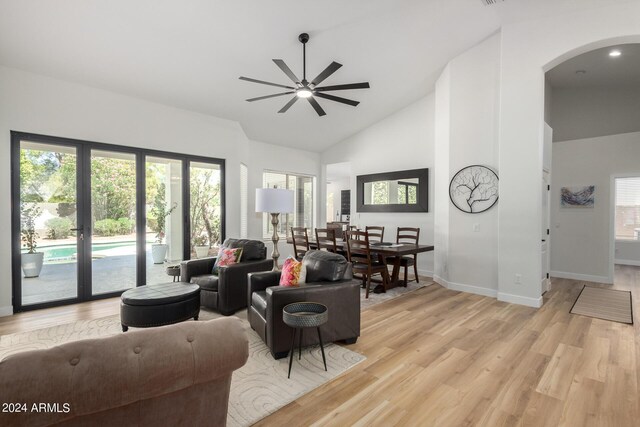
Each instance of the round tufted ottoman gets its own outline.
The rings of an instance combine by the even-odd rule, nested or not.
[[[290,378],[293,356],[295,348],[295,340],[296,334],[299,330],[299,360],[301,357],[301,352],[303,328],[316,327],[323,360],[325,371],[327,371],[326,361],[320,328],[324,324],[328,321],[328,308],[323,304],[312,302],[299,302],[286,305],[283,309],[283,320],[285,324],[293,328],[292,341],[290,349],[288,378]]]
[[[129,327],[149,327],[166,325],[180,322],[191,318],[198,319],[200,307],[200,289],[199,285],[177,282],[143,286],[125,291],[121,297],[121,310],[120,310],[122,329],[126,332]]]

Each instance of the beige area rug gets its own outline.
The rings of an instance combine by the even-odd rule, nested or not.
[[[588,286],[584,286],[582,290],[570,312],[571,313],[623,323],[629,324],[633,324],[633,320],[631,300],[631,291],[626,291],[614,290]]]
[[[288,359],[274,360],[265,344],[250,327],[246,318],[246,311],[242,310],[236,314],[244,322],[249,338],[249,358],[247,363],[233,374],[229,404],[228,426],[249,426],[305,394],[336,377],[366,359],[365,356],[335,344],[325,345],[328,372],[324,371],[319,346],[308,348],[303,351],[302,360],[294,358],[291,379],[287,379]],[[29,350],[48,348],[68,342],[91,338],[111,336],[122,333],[118,314],[91,320],[85,320],[32,331],[0,336],[0,360],[9,355]],[[383,294],[370,294],[369,299],[365,300],[363,290],[361,309],[365,309],[392,299],[432,283],[426,279],[422,284],[410,283],[407,288],[395,288]],[[200,320],[208,320],[220,317],[217,313],[202,309],[200,313]]]

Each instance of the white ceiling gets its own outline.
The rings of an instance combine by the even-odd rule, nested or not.
[[[560,64],[548,72],[546,78],[554,89],[598,86],[599,87],[627,87],[640,85],[640,44],[625,44],[612,46],[595,50],[579,55]],[[608,53],[613,50],[619,50],[622,54],[618,57],[610,57]]]
[[[486,7],[481,0],[276,0],[172,0],[0,0],[0,64],[199,112],[238,121],[251,139],[316,151],[321,151],[396,111],[430,92],[441,70],[448,61],[493,33],[505,23],[630,0],[510,0]],[[308,103],[298,102],[285,115],[276,113],[288,101],[286,97],[248,103],[243,99],[274,93],[269,87],[237,80],[240,75],[287,84],[289,79],[272,63],[271,58],[283,58],[297,74],[301,68],[301,48],[296,36],[307,31],[311,36],[307,51],[308,74],[314,76],[334,60],[344,65],[324,83],[328,85],[369,81],[372,89],[340,92],[334,94],[361,101],[356,108],[324,100],[319,101],[328,114],[319,118]]]

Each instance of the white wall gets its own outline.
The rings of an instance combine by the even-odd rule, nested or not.
[[[602,7],[503,26],[500,79],[500,136],[499,157],[500,161],[499,244],[499,299],[535,306],[542,305],[540,243],[542,162],[541,158],[544,128],[544,72],[566,59],[599,47],[640,40],[640,2],[612,4]],[[521,275],[522,279],[520,284],[515,283],[515,275]]]
[[[10,200],[10,130],[20,131],[176,152],[226,159],[226,236],[238,236],[240,231],[239,169],[241,161],[248,164],[251,177],[261,176],[262,168],[287,170],[292,161],[299,162],[303,171],[318,173],[319,155],[249,141],[238,123],[206,115],[178,109],[118,94],[7,68],[0,67],[0,159],[1,163],[0,184],[0,197],[5,201]],[[0,244],[0,315],[11,314],[11,242],[9,229],[5,227]],[[10,203],[5,203],[0,209],[0,223],[10,224]],[[253,211],[253,195],[256,180],[249,185],[249,213]],[[256,236],[254,221],[250,231]]]
[[[423,98],[372,126],[337,144],[322,153],[321,161],[323,165],[350,161],[352,174],[350,186],[352,213],[350,223],[362,227],[368,225],[378,225],[385,226],[385,240],[391,241],[395,240],[396,228],[404,226],[421,228],[420,243],[433,244],[434,235],[433,231],[434,171],[434,94]],[[366,174],[412,169],[429,168],[429,213],[356,213],[356,176]],[[432,275],[433,270],[433,253],[419,254],[418,268],[424,274]]]
[[[553,143],[551,199],[551,267],[553,276],[608,283],[612,282],[610,275],[610,245],[611,207],[615,197],[611,192],[611,180],[614,175],[633,175],[640,176],[640,132]],[[560,187],[580,185],[596,185],[595,208],[560,208]],[[630,242],[622,244],[622,253],[614,256],[619,259],[640,260],[640,242]]]
[[[500,60],[500,35],[496,34],[451,61],[436,85],[436,157],[438,172],[436,178],[436,255],[438,262],[436,280],[449,288],[497,297],[498,277],[498,210],[494,207],[485,212],[477,214],[464,213],[449,204],[449,181],[456,172],[466,166],[480,164],[491,168],[498,172],[498,95]],[[479,231],[473,231],[475,225]]]
[[[263,239],[268,248],[268,257],[270,257],[272,246],[271,237],[263,237],[263,224],[262,220],[264,213],[255,213],[255,188],[263,188],[263,172],[267,170],[316,176],[316,203],[314,207],[314,215],[317,224],[321,209],[318,200],[318,178],[320,174],[320,154],[303,150],[298,150],[255,141],[249,141],[249,153],[247,164],[249,169],[248,186],[249,190],[248,199],[248,236],[252,239]],[[278,249],[280,253],[279,264],[281,265],[284,259],[293,254],[293,247],[283,239],[278,242]]]
[[[640,131],[640,86],[621,87],[557,88],[553,88],[553,97],[551,101],[551,125],[554,130],[554,141],[560,141],[580,139]]]
[[[627,265],[640,266],[640,241],[616,241],[615,244],[614,260],[615,264]],[[640,176],[640,173],[637,175]]]

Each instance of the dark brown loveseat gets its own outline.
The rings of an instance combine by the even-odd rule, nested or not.
[[[253,273],[249,275],[248,308],[248,318],[251,326],[268,346],[274,358],[278,359],[287,356],[291,343],[291,329],[283,323],[282,312],[285,305],[296,302],[308,301],[321,303],[328,307],[329,321],[321,327],[324,342],[330,342],[342,340],[349,344],[355,343],[360,334],[360,283],[353,280],[351,266],[343,256],[323,251],[310,251],[302,258],[307,270],[307,283],[299,287],[278,287],[281,272],[271,272]],[[308,333],[303,335],[303,346],[318,344],[317,334]]]
[[[231,248],[243,248],[243,252],[239,263],[228,267],[220,268],[218,276],[211,274],[217,257],[212,257],[183,261],[180,266],[180,281],[199,285],[201,289],[200,297],[202,306],[215,310],[224,315],[232,315],[238,310],[247,307],[247,278],[249,273],[272,270],[273,260],[266,260],[266,247],[262,241],[254,240],[229,238],[224,241],[222,247]]]

